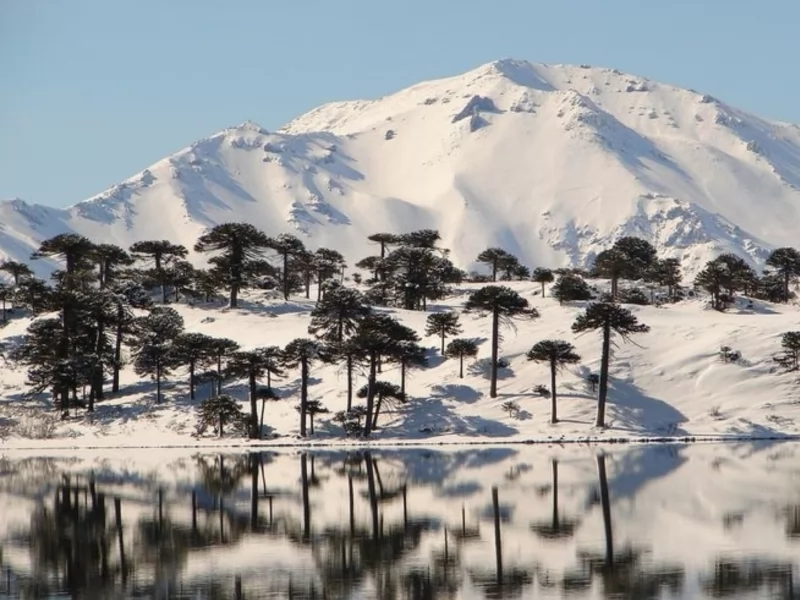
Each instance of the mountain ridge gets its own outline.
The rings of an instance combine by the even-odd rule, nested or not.
[[[101,193],[64,209],[27,204],[18,199],[0,202],[0,255],[24,261],[42,239],[68,230],[125,246],[142,239],[169,239],[190,247],[206,228],[225,221],[248,221],[270,233],[293,232],[311,247],[326,245],[340,250],[352,262],[374,251],[365,236],[380,231],[399,232],[426,227],[438,229],[456,264],[473,268],[476,255],[487,246],[503,246],[531,266],[587,266],[598,252],[623,235],[639,235],[652,241],[663,255],[680,258],[689,277],[720,252],[733,252],[760,267],[772,247],[791,244],[800,213],[800,126],[766,120],[733,107],[713,97],[612,69],[570,65],[546,65],[505,58],[452,77],[422,82],[381,98],[328,103],[297,117],[273,133],[250,120],[202,138]]]

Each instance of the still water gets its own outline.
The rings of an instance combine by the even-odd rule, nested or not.
[[[471,447],[194,454],[188,451],[129,450],[67,455],[8,453],[0,458],[0,598],[247,598],[386,598],[607,598],[641,600],[664,598],[800,599],[800,445],[769,443],[722,445],[612,447]]]

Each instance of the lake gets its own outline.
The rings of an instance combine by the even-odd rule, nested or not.
[[[114,450],[69,454],[9,452],[0,457],[0,598],[232,598],[351,598],[412,599],[459,598],[772,599],[800,598],[800,444],[744,441],[727,445],[537,446],[282,450],[250,453],[173,450]]]

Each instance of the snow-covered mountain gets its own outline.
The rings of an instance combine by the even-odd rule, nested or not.
[[[772,247],[795,244],[800,214],[800,126],[767,121],[702,94],[604,68],[538,64],[502,59],[455,77],[422,83],[378,100],[330,103],[294,120],[275,133],[249,122],[223,131],[195,143],[95,197],[63,210],[27,204],[20,200],[0,202],[0,254],[25,260],[40,240],[61,232],[76,231],[95,240],[127,245],[142,239],[169,239],[190,247],[205,228],[227,221],[249,221],[269,233],[294,232],[311,248],[330,245],[354,261],[374,251],[365,236],[381,231],[396,232],[436,227],[458,266],[470,269],[477,254],[488,246],[502,246],[531,266],[584,265],[622,234],[649,238],[664,255],[679,257],[690,275],[715,254],[731,250],[758,266]]]

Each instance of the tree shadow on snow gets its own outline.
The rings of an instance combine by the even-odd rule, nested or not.
[[[470,386],[462,384],[439,384],[431,386],[432,398],[447,398],[464,403],[473,403],[477,401],[482,397],[482,393]]]
[[[609,381],[608,408],[607,422],[609,429],[626,430],[639,433],[655,433],[663,435],[676,436],[689,435],[680,425],[687,422],[686,416],[667,402],[647,395],[639,388],[632,383],[610,377]]]
[[[489,380],[491,376],[491,359],[487,357],[478,360],[471,364],[467,369],[467,371],[470,375],[482,377]],[[498,380],[502,380],[512,378],[514,377],[514,371],[510,366],[506,367],[499,366],[497,372],[497,376]]]
[[[459,416],[439,398],[434,397],[429,399],[416,402],[403,411],[404,418],[400,423],[392,424],[381,430],[379,436],[400,436],[416,438],[430,435],[451,434],[469,437],[508,437],[519,433],[517,429],[509,426],[502,422],[475,415]]]

